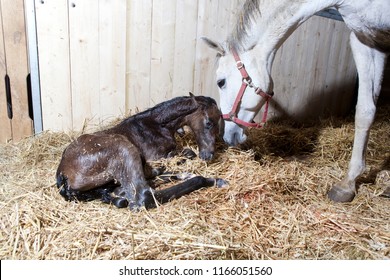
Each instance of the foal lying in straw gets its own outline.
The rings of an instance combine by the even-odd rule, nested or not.
[[[111,203],[120,208],[128,206],[131,210],[142,207],[151,208],[156,207],[157,203],[164,203],[204,187],[216,186],[220,187],[225,184],[224,180],[197,176],[169,188],[161,190],[153,190],[147,180],[162,174],[163,169],[152,169],[146,161],[172,156],[178,153],[174,135],[176,131],[184,126],[189,126],[194,134],[199,150],[199,157],[204,160],[211,160],[214,155],[216,138],[219,134],[220,113],[214,98],[190,95],[190,96],[174,98],[145,111],[125,119],[119,124],[111,128],[94,133],[81,135],[64,150],[56,175],[57,185],[60,190],[60,194],[67,200],[87,201],[100,198],[104,203]],[[190,158],[197,155],[187,149],[183,154]]]

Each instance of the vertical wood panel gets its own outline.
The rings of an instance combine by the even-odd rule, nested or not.
[[[172,88],[173,95],[178,96],[183,95],[187,95],[188,91],[193,91],[194,81],[195,60],[194,57],[196,49],[197,29],[198,1],[177,1],[175,30],[174,47],[174,59]]]
[[[152,95],[149,106],[154,106],[154,105],[172,97],[172,89],[174,58],[175,34],[176,8],[176,0],[153,0],[152,23],[152,34],[151,57],[151,83],[150,90]]]
[[[45,1],[35,0],[39,62],[40,77],[43,130],[66,131],[73,129],[72,107],[70,63],[69,50],[68,10],[68,0],[47,0]]]
[[[3,12],[1,2],[0,3],[0,143],[7,142],[12,139],[11,122],[9,118],[8,119],[7,106],[5,87],[6,65],[6,59],[5,55],[4,44],[5,44],[3,35],[2,14]]]
[[[215,77],[216,64],[215,61],[215,51],[206,46],[206,44],[199,39],[202,37],[207,37],[217,41],[222,42],[225,40],[235,24],[235,18],[240,6],[242,5],[242,1],[234,0],[230,1],[218,0],[213,1],[203,0],[199,0],[197,38],[195,60],[196,58],[194,88],[196,93],[210,96],[214,98],[218,101],[219,99],[218,91],[216,86]]]
[[[32,121],[29,116],[27,85],[28,66],[27,59],[26,34],[24,12],[24,4],[23,0],[1,0],[4,42],[5,42],[4,46],[6,57],[6,64],[7,72],[9,76],[11,84],[11,86],[13,117],[11,121],[12,129],[12,138],[16,141],[32,134]]]
[[[116,0],[118,1],[102,0],[99,6],[99,50],[100,70],[99,74],[100,86],[100,110],[99,115],[102,121],[106,122],[108,118],[125,114],[126,66],[126,0]]]
[[[141,1],[137,0],[128,0],[127,21],[127,63],[126,106],[127,109],[138,109],[142,110],[149,107],[150,97],[150,73],[151,45],[152,35],[151,31],[152,21],[152,0],[145,0]]]
[[[272,72],[275,86],[275,95],[271,106],[270,115],[276,117],[287,116],[301,121],[308,118],[315,118],[326,115],[341,115],[347,113],[351,106],[355,84],[356,72],[349,44],[349,31],[344,23],[322,17],[314,16],[300,26],[286,41],[278,51],[276,55]]]
[[[73,0],[69,2],[69,21],[71,76],[72,105],[73,123],[73,129],[80,130],[86,126],[93,126],[99,123],[100,99],[99,88],[100,90],[99,71],[99,67],[104,66],[100,64],[99,55],[99,5],[100,1],[92,0]]]

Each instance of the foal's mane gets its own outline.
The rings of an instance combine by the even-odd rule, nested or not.
[[[124,120],[123,123],[141,120],[147,120],[155,122],[163,125],[173,121],[179,118],[190,114],[196,111],[200,107],[207,107],[217,103],[212,98],[203,96],[180,96],[158,104],[157,105],[142,112],[136,114]]]
[[[243,51],[244,47],[245,41],[249,35],[247,30],[251,27],[251,22],[255,20],[259,16],[261,15],[260,8],[260,0],[247,0],[243,5],[239,13],[238,13],[235,26],[227,41],[228,47]]]

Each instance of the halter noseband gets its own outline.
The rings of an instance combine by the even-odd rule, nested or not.
[[[246,127],[250,127],[259,128],[263,127],[266,122],[267,118],[269,104],[269,100],[271,99],[274,94],[273,92],[269,93],[265,92],[258,87],[254,85],[251,78],[247,72],[243,63],[240,59],[238,53],[234,50],[232,50],[232,53],[236,62],[238,70],[240,71],[242,78],[242,84],[240,88],[231,111],[227,114],[222,114],[222,119],[232,121],[237,124]],[[260,123],[252,122],[247,122],[238,118],[237,116],[239,109],[239,104],[240,104],[246,89],[248,86],[255,89],[255,93],[259,95],[266,100],[266,102],[262,120]]]

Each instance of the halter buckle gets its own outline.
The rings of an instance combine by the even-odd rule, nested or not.
[[[258,95],[259,95],[267,100],[273,97],[274,93],[273,91],[270,93],[268,93],[262,90],[262,89],[258,87],[255,89],[255,93]]]
[[[236,63],[237,67],[239,70],[243,68],[244,67],[244,63],[242,61],[238,60]]]

